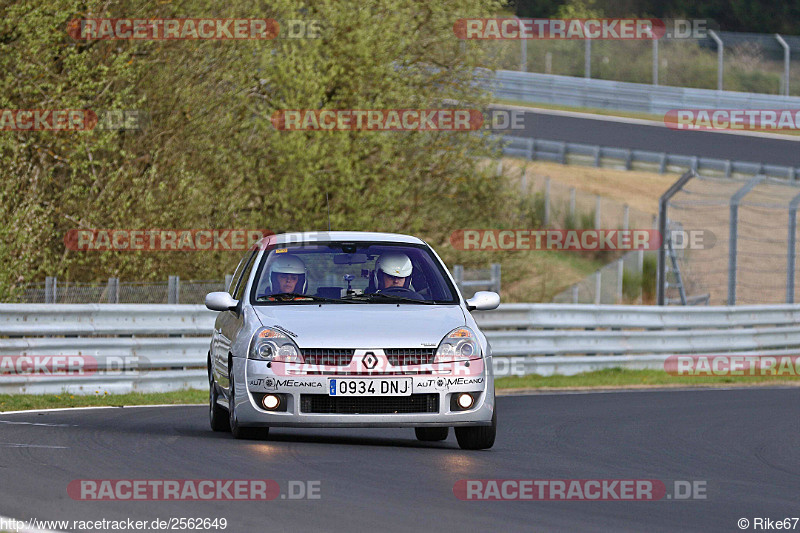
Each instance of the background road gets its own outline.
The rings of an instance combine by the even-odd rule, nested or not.
[[[499,433],[495,447],[488,451],[461,451],[452,433],[445,443],[418,443],[409,429],[274,429],[268,441],[235,441],[228,435],[209,431],[205,407],[187,406],[100,409],[0,415],[0,515],[22,519],[151,519],[177,517],[227,517],[230,531],[415,530],[424,531],[737,531],[738,518],[768,517],[775,519],[800,515],[800,388],[625,392],[499,397]],[[660,479],[671,489],[674,479],[707,481],[707,500],[636,502],[466,502],[455,499],[452,488],[457,480],[476,478],[553,479]],[[321,500],[238,502],[73,501],[65,492],[69,482],[76,479],[123,479],[275,479],[285,492],[289,480],[321,481]]]
[[[672,130],[663,125],[598,119],[551,112],[524,111],[524,130],[507,131],[509,135],[575,143],[663,152],[672,154],[744,161],[786,166],[800,166],[800,135],[795,141],[781,138],[702,131],[684,131]]]

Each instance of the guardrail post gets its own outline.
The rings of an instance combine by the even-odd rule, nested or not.
[[[662,152],[659,167],[659,172],[660,174],[664,174],[666,172],[667,154]]]
[[[495,292],[499,294],[501,290],[501,264],[497,263],[493,263],[491,266],[491,279],[493,288]]]
[[[631,149],[626,150],[625,169],[630,171],[632,167],[632,163],[633,153]]]
[[[531,138],[527,140],[528,146],[528,150],[529,160],[534,160],[536,159],[535,148],[535,138]]]
[[[738,232],[738,208],[741,201],[755,186],[767,177],[764,175],[759,175],[748,181],[744,186],[737,190],[731,198],[730,204],[729,233],[729,256],[728,279],[728,305],[735,305],[736,295],[737,246]]]
[[[796,218],[798,207],[800,204],[800,193],[791,200],[789,205],[788,232],[787,261],[786,299],[786,303],[794,303],[795,281],[795,260],[796,238]]]
[[[51,277],[47,276],[45,280],[45,303],[57,303],[57,281],[56,277]]]
[[[600,146],[596,146],[594,166],[596,167],[600,167],[601,165],[601,155],[602,147]]]
[[[107,289],[107,303],[119,303],[119,278],[115,277],[110,277],[112,278],[108,278]]]
[[[708,33],[716,43],[718,47],[718,67],[717,86],[717,90],[722,91],[723,89],[723,70],[724,50],[724,46],[723,42],[716,33],[712,30],[708,30]]]
[[[595,274],[595,286],[594,303],[598,306],[601,302],[601,271],[598,269]]]
[[[548,51],[548,52],[545,53],[545,74],[551,74],[552,72],[552,53]]]
[[[790,48],[784,39],[780,35],[776,33],[775,37],[783,48],[784,50],[784,74],[782,82],[782,91],[785,96],[789,96],[790,70]]]
[[[562,142],[560,148],[559,156],[562,164],[565,165],[567,164],[567,144],[566,142]]]
[[[179,276],[169,276],[168,283],[168,304],[179,304]]]
[[[577,284],[572,286],[572,303],[574,304],[578,304],[579,302],[579,287]]]
[[[657,296],[657,305],[665,305],[665,266],[666,252],[664,244],[665,240],[667,221],[667,208],[669,200],[691,179],[697,175],[690,170],[681,176],[659,199],[658,229],[661,239],[661,243],[658,250],[658,258],[656,288]]]
[[[726,160],[725,163],[725,176],[726,178],[730,178],[732,173],[732,165],[731,160]]]
[[[520,39],[520,50],[521,54],[520,65],[520,71],[527,72],[527,39]]]
[[[594,229],[600,229],[601,221],[601,196],[596,194],[595,210],[594,225]]]

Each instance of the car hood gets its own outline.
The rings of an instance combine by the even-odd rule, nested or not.
[[[266,306],[253,306],[264,327],[278,326],[294,335],[293,339],[300,348],[387,348],[436,347],[447,333],[466,324],[464,313],[458,305],[381,304],[344,304],[302,305],[285,304]]]

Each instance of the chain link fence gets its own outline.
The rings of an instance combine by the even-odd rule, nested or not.
[[[498,62],[500,69],[670,86],[800,96],[800,36],[796,36],[719,31],[714,33],[705,31],[702,38],[671,38],[665,36],[657,40],[551,40],[545,39],[476,41]],[[722,44],[721,49],[712,35],[717,36]],[[788,74],[789,85],[784,84]]]
[[[800,199],[800,186],[793,183],[759,176],[750,180],[726,180],[697,176],[686,183],[667,204],[667,217],[672,226],[678,225],[688,234],[696,233],[701,238],[695,245],[689,243],[676,258],[679,272],[687,295],[708,293],[712,305],[792,303],[800,296],[795,281],[797,258],[796,243],[798,239],[796,213]],[[678,296],[674,272],[672,277],[667,276],[666,298],[672,301]],[[668,256],[666,265],[672,265]]]

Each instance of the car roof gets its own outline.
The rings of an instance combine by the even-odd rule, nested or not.
[[[346,241],[351,242],[364,242],[379,241],[412,244],[425,244],[425,242],[419,238],[403,234],[372,232],[346,231],[321,231],[317,232],[302,232],[286,233],[268,236],[261,239],[258,244],[262,246],[268,246],[276,244],[284,244],[306,242]]]

